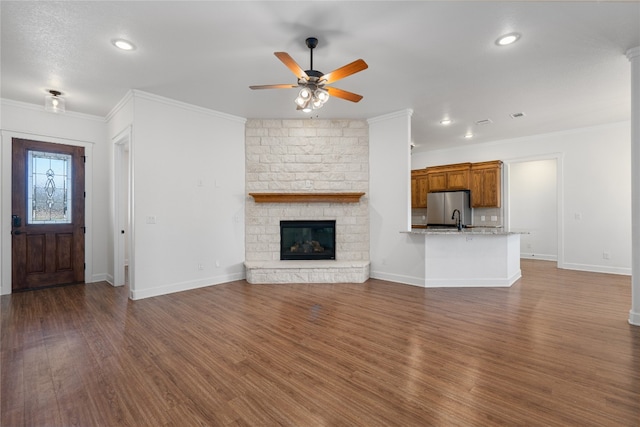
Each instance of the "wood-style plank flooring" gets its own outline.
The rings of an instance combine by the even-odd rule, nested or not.
[[[640,426],[640,328],[627,324],[631,302],[630,277],[559,270],[550,262],[522,260],[523,278],[510,288],[426,289],[376,280],[361,284],[250,285],[242,281],[137,301],[127,300],[127,288],[114,288],[105,283],[78,285],[15,294],[1,297],[1,426],[14,426],[446,426]]]

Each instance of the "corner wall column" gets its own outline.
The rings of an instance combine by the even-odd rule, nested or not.
[[[632,212],[632,305],[629,314],[629,323],[640,326],[640,46],[627,50],[626,55],[631,64],[631,174],[632,182],[631,184]]]

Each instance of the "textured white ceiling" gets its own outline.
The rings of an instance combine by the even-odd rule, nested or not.
[[[369,118],[405,109],[413,109],[412,132],[418,150],[435,149],[628,120],[630,116],[630,66],[624,52],[640,44],[640,2],[581,2],[283,1],[85,1],[45,2],[1,1],[1,97],[41,105],[47,89],[58,89],[65,94],[69,111],[105,116],[132,88],[246,118],[298,118],[311,116],[295,110],[295,90],[249,90],[248,85],[285,83],[296,84],[296,78],[272,53],[286,50],[305,70],[309,64],[309,52],[303,41],[311,35],[320,39],[314,54],[314,68],[326,73],[361,57],[370,67],[333,85],[365,96],[358,104],[334,98],[312,115],[321,118]],[[500,48],[493,43],[499,35],[514,31],[523,34],[518,44]],[[117,51],[109,41],[119,36],[131,40],[138,46],[134,52]],[[445,128],[438,123],[443,116],[449,116],[454,122]],[[470,129],[476,135],[470,142],[462,137]],[[490,125],[476,126],[475,121],[489,118]],[[512,119],[509,113],[524,112],[524,118]]]

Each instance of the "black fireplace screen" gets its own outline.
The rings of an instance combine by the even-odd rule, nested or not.
[[[300,260],[335,259],[335,220],[323,220],[317,221],[307,220],[297,221],[280,221],[280,228],[281,245],[280,256],[280,260]]]

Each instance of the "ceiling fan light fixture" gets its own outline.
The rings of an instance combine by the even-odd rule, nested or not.
[[[300,107],[303,107],[307,102],[308,100],[303,99],[300,95],[293,101]]]
[[[311,89],[307,87],[303,87],[294,101],[297,106],[297,109],[307,113],[313,110],[321,108],[328,100],[330,96],[327,90],[320,88]]]
[[[63,94],[59,91],[55,90],[48,90],[49,95],[45,95],[45,110],[49,112],[59,113],[63,113],[66,111],[65,106],[65,99],[59,96]]]
[[[329,94],[327,90],[320,88],[316,90],[316,95],[319,100],[324,104],[329,98]]]
[[[299,93],[299,97],[306,100],[307,99],[309,99],[312,95],[312,93],[310,89],[306,87],[303,87]]]

